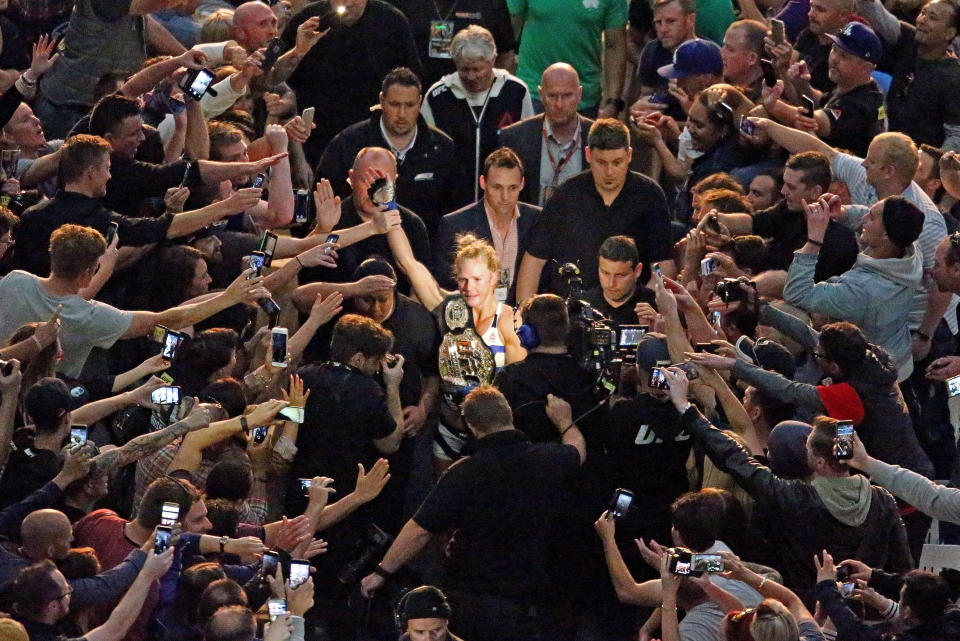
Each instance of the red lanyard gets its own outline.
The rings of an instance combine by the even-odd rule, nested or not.
[[[557,181],[559,173],[579,147],[579,138],[580,132],[578,127],[577,134],[570,144],[570,147],[565,156],[558,162],[555,160],[551,152],[546,129],[546,120],[545,118],[542,128],[542,133],[545,146],[547,150],[548,157],[553,173],[553,182]]]

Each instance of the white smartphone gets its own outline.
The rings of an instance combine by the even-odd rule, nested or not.
[[[303,110],[301,117],[309,132],[310,129],[314,120],[315,112],[315,107],[308,107]]]
[[[288,329],[281,327],[275,327],[271,330],[272,350],[272,365],[275,367],[286,367]]]

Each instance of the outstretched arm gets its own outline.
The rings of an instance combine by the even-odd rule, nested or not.
[[[401,269],[408,277],[417,296],[421,302],[428,310],[432,310],[439,306],[447,294],[439,286],[427,267],[416,259],[408,239],[402,228],[398,227],[388,232],[387,237],[392,253]]]

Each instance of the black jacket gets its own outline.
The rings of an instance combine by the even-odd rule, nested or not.
[[[535,203],[539,201],[541,156],[543,137],[543,125],[544,115],[540,114],[504,128],[499,133],[499,140],[501,145],[509,147],[517,153],[524,165],[525,185],[521,193],[521,201]],[[581,165],[583,169],[588,169],[588,164],[585,155],[587,143],[587,134],[594,121],[578,114],[580,122],[580,143]]]
[[[456,167],[453,141],[447,134],[427,124],[422,116],[418,116],[416,140],[402,162],[398,163],[397,198],[421,217],[426,225],[431,238],[434,239],[440,218],[456,204],[452,200],[453,179]],[[335,193],[344,199],[352,193],[346,180],[357,154],[362,148],[372,146],[391,148],[381,132],[380,121],[383,113],[376,108],[369,118],[353,124],[336,135],[327,146],[316,167],[316,182],[325,177],[330,181]]]
[[[455,287],[455,281],[453,277],[453,262],[456,252],[456,237],[469,232],[481,239],[492,243],[492,235],[486,213],[483,199],[473,204],[443,216],[440,222],[435,244],[434,276],[442,287]],[[517,273],[530,236],[530,232],[541,211],[540,207],[522,202],[518,204],[519,216],[517,220],[518,238],[518,246],[517,259],[514,268],[514,279]],[[515,288],[515,281],[511,288],[509,300],[513,299]]]
[[[735,440],[710,424],[695,408],[690,408],[681,416],[681,427],[692,435],[717,467],[733,476],[734,480],[751,494],[757,503],[754,514],[757,524],[763,528],[780,563],[776,568],[782,572],[785,584],[804,596],[808,596],[815,585],[815,568],[812,562],[813,556],[826,549],[837,559],[858,559],[871,566],[903,573],[914,568],[907,541],[906,532],[894,499],[885,489],[873,485],[869,511],[865,521],[858,527],[845,525],[832,515],[812,484],[802,480],[786,480],[779,478],[749,455]]]

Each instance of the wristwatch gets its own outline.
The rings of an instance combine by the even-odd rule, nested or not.
[[[225,535],[220,537],[219,542],[220,553],[223,554],[225,553],[225,546],[229,540],[228,536]]]
[[[249,427],[247,419],[245,416],[240,416],[239,419],[242,430],[245,435],[249,435]]]

